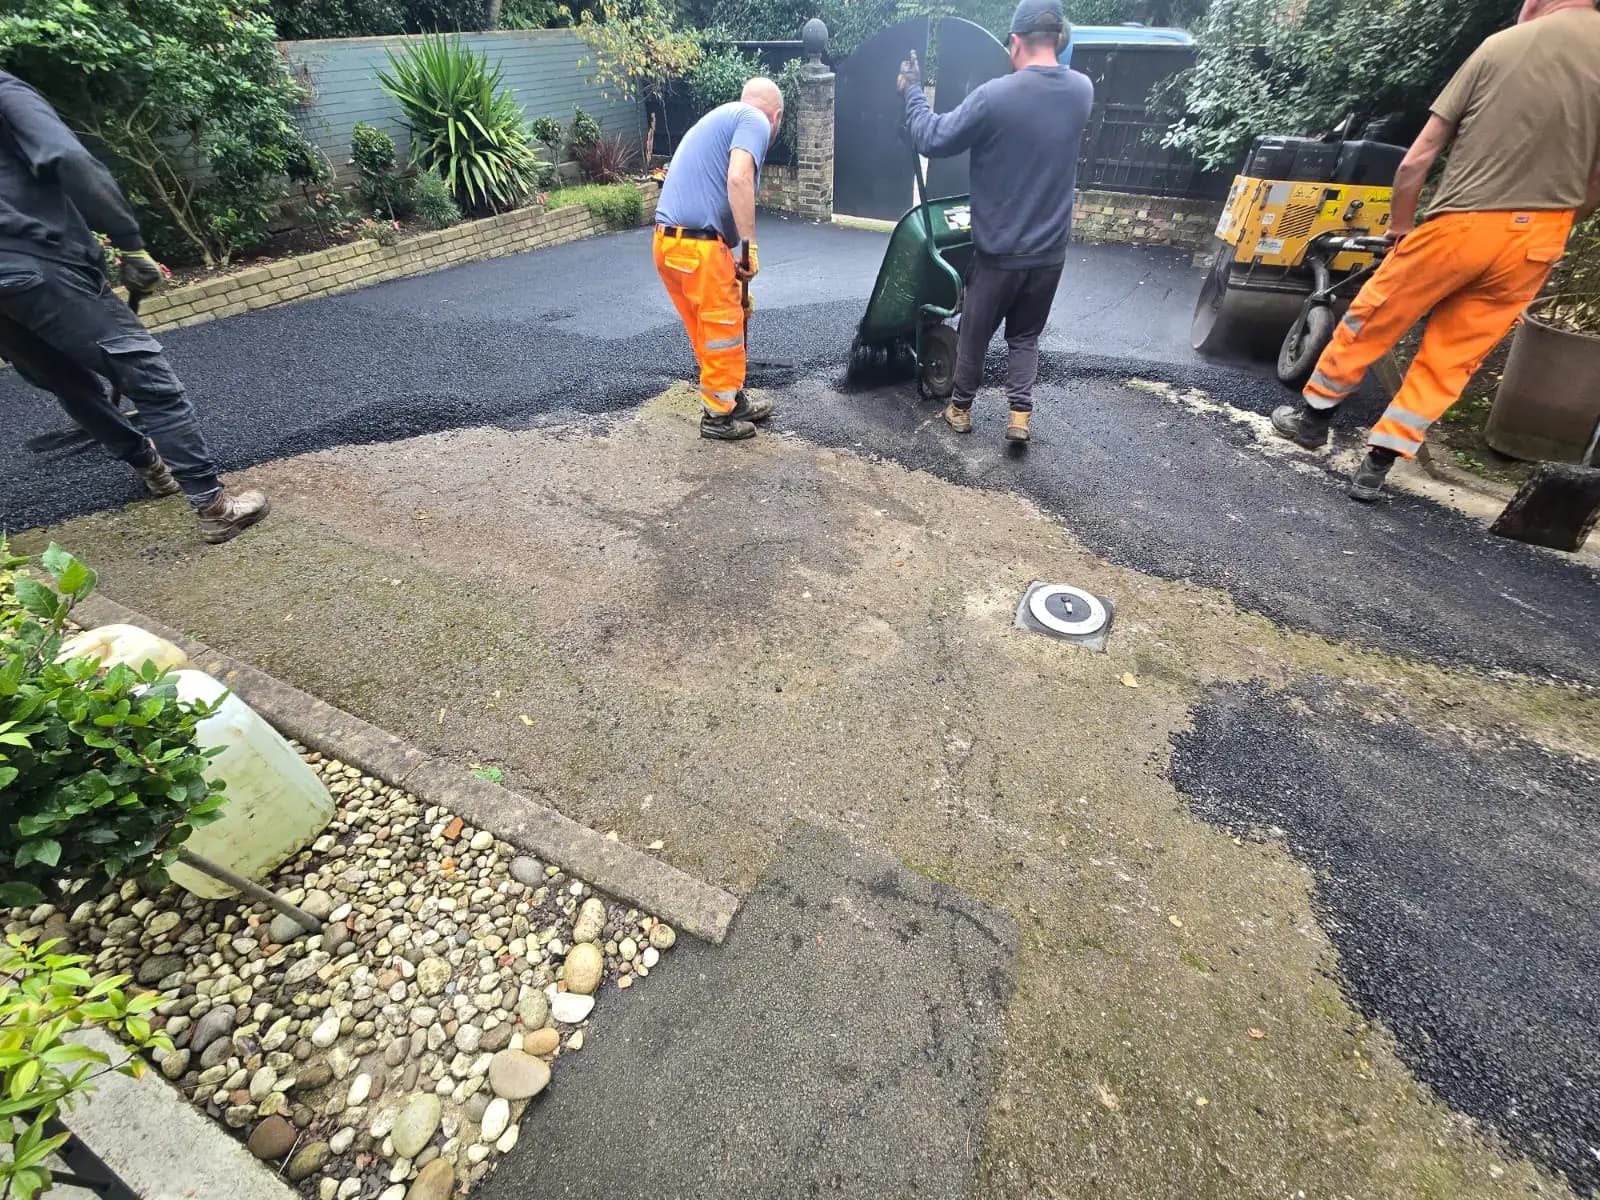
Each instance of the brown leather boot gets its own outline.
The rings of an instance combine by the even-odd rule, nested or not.
[[[1009,415],[1008,424],[1005,436],[1007,441],[1018,442],[1028,442],[1031,436],[1030,431],[1030,425],[1031,411],[1022,411],[1012,410]]]
[[[270,511],[270,501],[261,491],[252,490],[233,494],[223,492],[208,506],[197,511],[203,539],[208,543],[215,544],[226,542],[267,516]]]
[[[947,405],[942,414],[944,421],[957,433],[971,433],[972,425],[970,409],[959,408],[952,403]]]
[[[168,497],[179,494],[182,490],[166,463],[158,458],[151,467],[136,469],[150,495],[154,497]]]

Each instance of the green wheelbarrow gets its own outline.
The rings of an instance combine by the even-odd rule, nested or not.
[[[953,391],[957,340],[955,328],[946,323],[961,312],[964,274],[973,254],[971,210],[969,196],[928,199],[920,159],[914,156],[919,203],[900,218],[893,231],[866,310],[851,345],[848,374],[854,379],[882,365],[908,362],[915,369],[920,392],[928,399],[947,400]]]

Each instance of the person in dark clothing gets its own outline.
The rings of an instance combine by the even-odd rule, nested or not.
[[[270,505],[262,492],[226,492],[184,390],[157,341],[109,285],[102,250],[90,227],[104,232],[121,253],[121,282],[136,296],[159,288],[164,275],[144,246],[138,224],[109,171],[91,155],[38,92],[18,78],[0,70],[0,353],[30,384],[54,394],[68,414],[115,457],[132,466],[153,496],[185,494],[197,514],[205,541],[225,542],[266,515]],[[144,432],[135,427],[114,402],[112,385],[136,405]]]
[[[1038,371],[1038,345],[1064,265],[1070,231],[1079,143],[1092,106],[1093,86],[1087,76],[1060,65],[1057,57],[1068,29],[1059,0],[1022,0],[1015,11],[1007,41],[1014,73],[978,86],[954,112],[934,115],[924,94],[915,53],[900,68],[899,85],[905,97],[908,130],[918,153],[935,159],[970,151],[971,205],[975,253],[965,282],[952,401],[943,417],[956,432],[968,433],[987,345],[1003,320],[1008,348],[1006,387],[1010,408],[1006,439],[1025,443],[1030,437],[1032,390]]]

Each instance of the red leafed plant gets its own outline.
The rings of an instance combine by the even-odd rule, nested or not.
[[[573,146],[573,154],[585,178],[593,183],[608,184],[622,182],[627,179],[633,156],[620,137],[602,138],[590,146]]]

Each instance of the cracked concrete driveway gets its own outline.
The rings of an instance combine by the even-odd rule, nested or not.
[[[1595,1191],[1596,1101],[1580,1063],[1596,1059],[1594,814],[1600,739],[1600,590],[1592,564],[1489,539],[1477,521],[1421,495],[1362,510],[1345,501],[1328,458],[1270,446],[1257,433],[1277,388],[1248,367],[1198,363],[1181,345],[1195,278],[1184,257],[1162,252],[1082,250],[1065,280],[1040,395],[1039,440],[1024,458],[1002,450],[994,400],[958,443],[901,384],[845,391],[837,371],[882,241],[871,233],[781,225],[765,236],[756,351],[802,362],[771,436],[736,447],[696,439],[686,350],[633,233],[181,332],[170,341],[239,477],[275,493],[275,517],[237,544],[203,550],[174,503],[110,509],[129,489],[85,456],[44,464],[14,452],[0,500],[12,523],[67,519],[44,530],[96,563],[109,593],[442,754],[503,767],[508,783],[713,881],[757,894],[793,821],[845,834],[1015,926],[1003,1031],[966,1049],[977,1116],[969,1166],[942,1168],[938,1194],[1025,1197],[1503,1196]],[[895,947],[853,948],[845,987],[821,960],[774,952],[752,971],[734,941],[695,978],[648,981],[684,1028],[676,1044],[641,1013],[635,1038],[593,1042],[568,1078],[617,1088],[682,1049],[713,1087],[720,1053],[761,1019],[763,978],[782,997],[815,987],[835,1002],[783,1008],[861,1041],[908,1017],[874,972],[895,970]],[[741,1140],[713,1122],[653,1124],[585,1097],[583,1122],[540,1113],[507,1169],[538,1180],[608,1138],[674,1159],[664,1179],[690,1180],[696,1155],[739,1153]],[[781,1102],[812,1084],[785,1076],[780,1037],[743,1109],[785,1114],[749,1143],[781,1182],[787,1165],[833,1155],[814,1192],[863,1195],[859,1128],[833,1108]],[[1101,656],[1012,630],[1011,610],[1030,579],[1068,580],[1117,600],[1118,628]],[[35,404],[21,409],[27,437],[55,420]],[[925,971],[944,942],[905,955]]]

